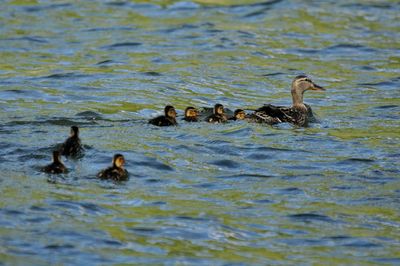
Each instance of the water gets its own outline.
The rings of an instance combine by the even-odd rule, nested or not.
[[[400,6],[397,1],[276,1],[260,3],[253,1],[210,1],[188,2],[164,1],[61,1],[1,1],[0,16],[0,171],[0,265],[88,264],[243,265],[300,264],[367,265],[400,263],[400,184],[399,173],[400,99]],[[325,93],[306,92],[305,98],[322,122],[307,128],[294,128],[289,125],[269,126],[239,122],[220,125],[182,123],[176,128],[156,128],[145,123],[148,119],[160,113],[166,104],[173,104],[181,115],[186,106],[211,106],[218,101],[230,108],[255,108],[267,103],[290,105],[290,83],[295,75],[309,74],[315,82],[327,88]],[[52,149],[67,138],[71,124],[81,126],[81,139],[86,146],[86,156],[79,160],[63,160],[71,172],[67,175],[52,178],[37,170],[49,162]],[[124,153],[131,178],[126,184],[97,180],[94,174],[110,164],[113,153]]]

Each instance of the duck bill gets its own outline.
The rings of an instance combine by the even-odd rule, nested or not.
[[[321,86],[318,85],[314,83],[312,89],[312,90],[319,91],[325,91],[326,89]]]

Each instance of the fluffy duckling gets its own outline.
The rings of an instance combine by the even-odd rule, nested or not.
[[[167,105],[164,109],[164,115],[160,116],[157,117],[150,120],[149,119],[149,124],[151,124],[157,126],[175,126],[177,125],[176,116],[177,115],[176,111],[174,107],[170,105]]]
[[[198,110],[196,108],[192,107],[187,107],[185,110],[185,112],[183,120],[187,121],[188,122],[198,122]]]
[[[303,103],[303,96],[304,92],[308,90],[321,91],[325,91],[324,88],[314,83],[311,79],[304,75],[300,75],[295,77],[292,83],[291,89],[292,99],[293,103],[291,107],[287,107],[270,105],[266,105],[258,109],[252,114],[252,118],[255,118],[258,122],[272,124],[283,122],[287,122],[299,126],[307,126],[309,122],[315,120],[311,107],[308,105]]]
[[[206,120],[207,122],[212,123],[223,123],[227,121],[227,118],[225,114],[224,107],[222,104],[216,104],[214,107],[213,114],[207,117]]]
[[[58,151],[53,151],[53,162],[50,164],[42,168],[42,171],[51,174],[58,174],[65,173],[68,171],[64,164],[61,161],[60,156],[60,152]]]
[[[112,166],[105,169],[100,172],[99,172],[97,176],[102,179],[110,179],[116,181],[124,181],[128,179],[128,171],[124,168],[125,160],[123,155],[119,154],[115,154],[112,161]]]
[[[70,132],[70,136],[62,145],[60,149],[61,154],[65,156],[76,156],[80,154],[83,150],[79,136],[79,128],[76,126],[72,126]]]
[[[244,110],[240,109],[236,109],[234,112],[234,114],[232,118],[231,116],[228,120],[236,121],[237,120],[242,120],[246,119],[246,114]]]

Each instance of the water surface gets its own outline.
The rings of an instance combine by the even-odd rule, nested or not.
[[[248,1],[92,1],[2,1],[0,11],[0,233],[0,264],[10,265],[87,264],[245,265],[300,264],[367,265],[400,263],[400,181],[399,148],[400,124],[400,7],[397,1]],[[297,74],[308,74],[319,84],[327,88],[325,93],[306,92],[306,102],[312,106],[321,121],[308,128],[295,128],[289,125],[268,126],[241,122],[220,125],[180,123],[176,128],[156,128],[146,124],[148,119],[161,113],[165,104],[174,104],[180,116],[186,106],[211,106],[218,102],[232,109],[239,108],[253,109],[267,103],[290,105],[290,82]],[[67,137],[71,125],[79,125],[86,153],[82,160],[63,159],[71,173],[64,176],[50,177],[39,172],[40,167],[49,162],[51,151]],[[110,164],[112,155],[119,152],[125,155],[131,179],[123,184],[95,179],[96,172]]]

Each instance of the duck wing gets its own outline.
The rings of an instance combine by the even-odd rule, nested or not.
[[[267,105],[265,105],[255,111],[255,115],[256,114],[260,116],[266,116],[281,120],[278,122],[290,122],[287,120],[291,120],[287,117],[290,116],[290,108],[282,106],[276,106],[269,104]]]

